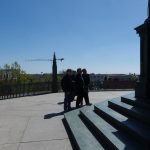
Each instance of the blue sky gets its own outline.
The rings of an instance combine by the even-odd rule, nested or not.
[[[129,72],[134,73],[139,73],[140,67],[139,63],[140,55],[139,37],[134,28],[142,24],[147,16],[147,0],[0,0],[0,65],[2,68],[4,64],[10,64],[16,60],[27,73],[47,73],[51,72],[52,63],[47,61],[33,62],[27,62],[26,59],[35,59],[40,58],[51,59],[55,50],[56,56],[58,59],[62,57],[66,60],[57,63],[58,67],[58,72],[68,68],[77,69],[78,67],[87,68],[89,73],[124,73],[128,74]]]

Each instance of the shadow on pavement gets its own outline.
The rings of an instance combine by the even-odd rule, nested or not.
[[[60,105],[64,104],[64,100],[63,102],[59,102],[56,104]],[[70,102],[76,101],[76,99],[75,99]]]
[[[64,102],[59,102],[56,104],[60,105],[64,104]]]
[[[53,117],[59,116],[64,114],[64,111],[57,113],[53,113],[44,115],[44,119],[51,119]]]

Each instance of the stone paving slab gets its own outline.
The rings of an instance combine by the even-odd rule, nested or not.
[[[19,143],[15,144],[4,144],[0,145],[0,150],[18,150],[19,144]]]
[[[1,144],[12,143],[16,143],[20,142],[20,140],[23,134],[26,127],[27,121],[28,123],[28,118],[23,118],[16,116],[13,117],[11,116],[4,117],[0,116],[0,146]]]
[[[25,143],[21,143],[19,147],[19,150],[72,150],[72,148],[71,148],[69,139],[62,139],[64,140],[59,140],[45,141],[31,142]]]
[[[0,150],[61,150],[72,150],[72,148],[63,124],[62,122],[63,114],[63,105],[64,93],[57,93],[55,94],[50,94],[35,96],[24,97],[5,100],[0,100]],[[131,93],[131,91],[105,91],[101,92],[89,92],[90,101],[93,103],[101,102],[102,101],[120,96]],[[72,102],[72,106],[75,107],[75,102],[76,101]]]
[[[42,118],[33,118],[29,121],[27,129],[24,135],[24,137],[22,141],[22,142],[35,141],[53,140],[56,139],[56,140],[59,139],[61,140],[66,139],[68,138],[65,132],[65,130],[62,122],[60,117],[55,117],[57,118],[53,117],[55,118],[45,120]],[[57,132],[56,130],[57,128]]]

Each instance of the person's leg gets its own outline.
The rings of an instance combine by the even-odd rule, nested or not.
[[[71,110],[71,103],[72,102],[68,101],[68,107],[67,105],[68,110]]]
[[[81,93],[79,93],[77,97],[76,106],[76,108],[79,108],[79,104],[80,104],[83,98],[83,94]]]
[[[64,96],[65,94],[64,101],[64,111],[67,111],[67,104],[68,106],[67,101],[67,93],[65,91]]]
[[[68,110],[71,110],[71,104],[73,97],[72,93],[70,92],[68,96],[68,101],[67,102],[68,106]]]
[[[80,102],[79,98],[80,99],[79,96],[80,95],[77,95],[76,106],[76,108],[79,108],[79,100]]]
[[[85,100],[86,105],[91,105],[91,103],[89,101],[88,88],[89,87],[85,87],[84,91],[83,96]]]
[[[84,92],[84,97],[86,105],[89,105],[89,99],[88,92]]]
[[[81,100],[80,105],[83,106],[83,100],[84,96],[82,96]]]

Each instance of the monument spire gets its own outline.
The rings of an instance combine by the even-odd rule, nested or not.
[[[148,0],[148,18],[150,18],[150,0]]]
[[[57,79],[57,66],[56,59],[57,61],[56,56],[54,51],[53,59],[52,72],[52,92],[54,93],[58,92]]]

